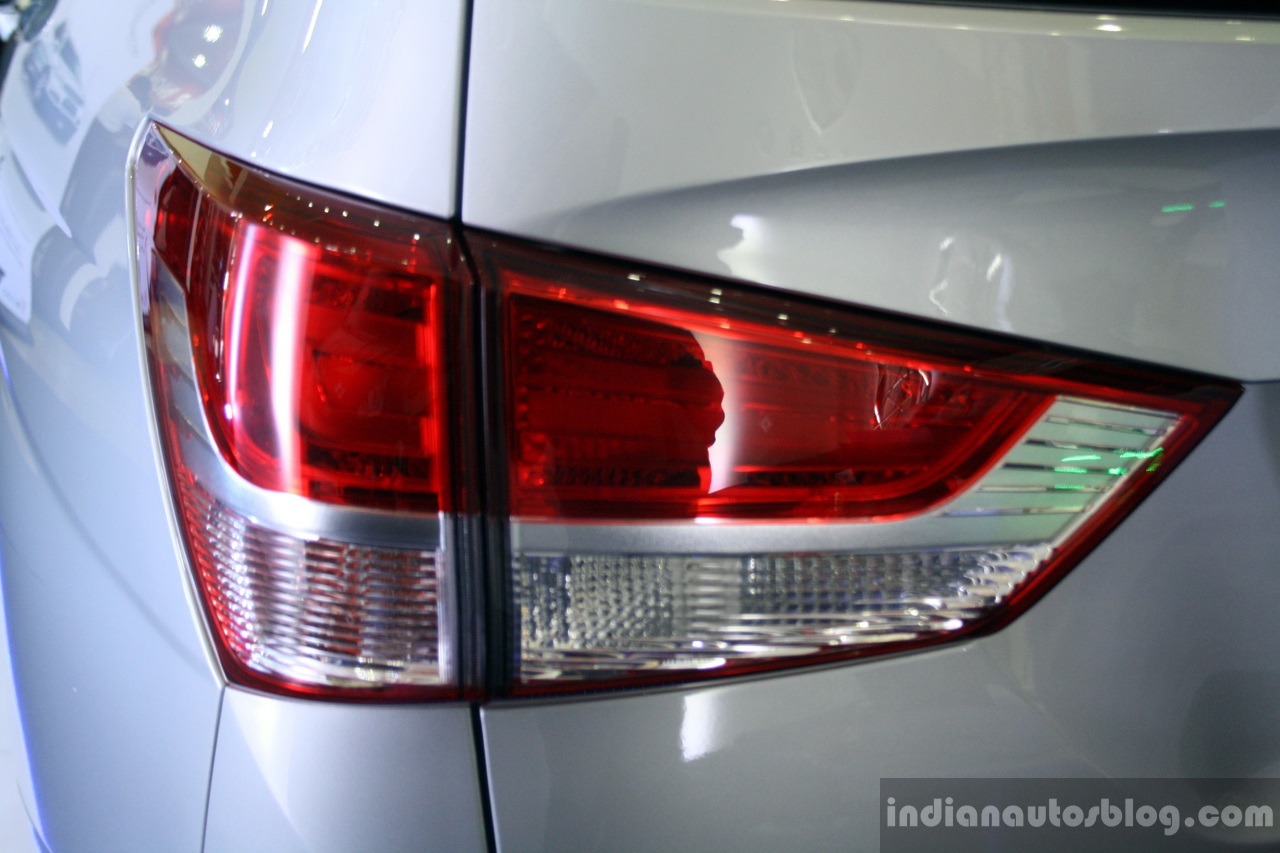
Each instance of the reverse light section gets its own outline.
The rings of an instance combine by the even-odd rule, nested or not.
[[[708,670],[878,644],[907,642],[941,632],[958,630],[1024,581],[1045,557],[1045,546],[1028,548],[924,550],[859,554],[760,554],[737,556],[524,554],[517,564],[517,584],[524,611],[521,638],[521,678],[530,683],[687,670]]]
[[[481,278],[499,293],[504,332],[512,554],[510,582],[518,609],[517,693],[621,686],[756,671],[928,644],[997,626],[1030,604],[1126,512],[1229,405],[1231,393],[1149,371],[743,286],[570,255],[487,238],[478,252]]]
[[[453,482],[446,465],[450,418],[441,364],[450,355],[438,333],[444,322],[463,327],[455,291],[467,285],[450,231],[438,223],[371,206],[263,173],[220,156],[171,131],[152,126],[143,141],[134,176],[138,258],[153,393],[175,506],[196,587],[224,671],[232,681],[276,692],[354,699],[448,698],[458,696],[449,589],[453,558],[444,546],[442,511],[454,507]]]
[[[730,548],[727,554],[586,555],[524,552],[515,559],[516,585],[522,601],[521,677],[532,684],[566,679],[650,675],[655,671],[756,668],[773,658],[861,654],[887,644],[912,644],[965,630],[989,616],[1048,568],[1069,538],[1126,485],[1156,463],[1178,420],[1169,414],[1059,398],[992,470],[961,495],[922,517],[881,521],[874,533],[855,525],[834,526],[850,543],[875,537],[890,547],[850,551],[733,553],[733,526],[705,529],[704,540]],[[671,539],[658,527],[648,539],[656,551]],[[786,538],[789,532],[775,528],[774,541]]]
[[[440,607],[442,595],[441,556],[434,551],[377,547],[321,538],[299,537],[258,524],[212,497],[184,470],[177,485],[186,525],[203,533],[190,541],[195,574],[206,594],[208,606],[231,660],[241,665],[251,679],[256,673],[298,686],[311,684],[358,690],[379,686],[435,685],[442,680]]]

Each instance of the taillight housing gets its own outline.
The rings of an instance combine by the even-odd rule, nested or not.
[[[1001,627],[1029,605],[1121,520],[1230,407],[1239,386],[837,305],[747,285],[583,256],[474,232],[306,187],[222,157],[166,129],[148,129],[134,169],[139,275],[156,415],[180,529],[203,612],[229,680],[274,692],[335,698],[436,699],[597,689],[717,677],[933,644]]]
[[[465,490],[450,470],[450,434],[464,428],[468,412],[451,407],[448,364],[460,379],[468,376],[467,295],[470,280],[449,227],[271,176],[218,155],[171,131],[152,126],[141,141],[134,176],[140,286],[156,414],[176,509],[196,587],[223,667],[232,680],[268,690],[346,698],[449,698],[459,696],[451,554],[445,546],[446,513],[463,507]]]
[[[506,465],[512,517],[510,588],[518,613],[513,690],[539,692],[705,677],[845,658],[935,643],[1000,626],[1026,607],[1121,519],[1229,406],[1237,391],[1217,383],[726,282],[549,251],[503,239],[470,239],[484,285],[499,295],[503,328]]]

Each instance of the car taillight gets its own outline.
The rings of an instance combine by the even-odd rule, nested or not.
[[[266,689],[339,696],[456,697],[450,555],[444,547],[444,514],[456,508],[460,488],[449,472],[451,426],[469,414],[450,410],[447,362],[459,380],[467,379],[465,293],[470,282],[448,226],[268,176],[158,127],[146,134],[135,170],[140,282],[158,421],[188,556],[223,665],[232,678]]]
[[[485,285],[499,294],[502,315],[512,552],[509,585],[519,620],[513,689],[519,692],[609,686],[765,669],[932,643],[1003,624],[1038,596],[1125,514],[1228,407],[1235,393],[1220,385],[733,284],[595,260],[490,239],[469,241]]]
[[[1239,387],[714,280],[583,257],[470,232],[483,310],[450,226],[305,187],[221,157],[165,129],[150,129],[135,168],[139,273],[158,423],[188,559],[225,672],[235,682],[298,695],[413,699],[470,696],[481,683],[497,694],[593,689],[728,675],[926,645],[1000,627],[1031,603],[1116,524],[1231,406]],[[449,532],[460,517],[498,518],[487,541]],[[493,355],[483,373],[471,349]]]

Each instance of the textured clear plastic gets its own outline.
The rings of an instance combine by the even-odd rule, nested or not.
[[[189,477],[179,477],[178,501],[189,529],[202,530],[203,536],[191,538],[194,568],[203,588],[208,591],[208,608],[230,653],[251,670],[296,684],[330,687],[365,687],[377,685],[437,685],[443,683],[439,622],[440,579],[436,552],[365,546],[320,538],[308,539],[273,530],[251,521],[215,499]]]
[[[855,554],[752,555],[724,557],[650,555],[578,556],[525,554],[517,560],[516,573],[522,608],[522,677],[527,680],[610,674],[627,671],[719,668],[734,660],[818,653],[851,645],[901,641],[958,628],[1010,593],[1043,560],[1047,547],[1019,549],[973,549]]]
[[[520,606],[520,680],[530,689],[567,682],[660,677],[673,671],[741,671],[771,660],[851,656],[891,646],[913,645],[969,630],[995,614],[1039,576],[1125,485],[1155,472],[1180,419],[1173,414],[1065,397],[1057,399],[979,480],[947,502],[920,516],[876,521],[875,532],[903,543],[897,547],[817,552],[751,552],[742,527],[732,524],[705,525],[698,531],[704,542],[724,546],[719,555],[678,554],[666,550],[661,527],[652,527],[652,553],[585,554],[571,545],[562,553],[518,549],[513,560],[514,585]],[[864,522],[840,526],[844,540],[854,546],[873,529]],[[580,529],[565,524],[557,532],[570,541]],[[627,540],[644,543],[646,537],[631,527]],[[803,525],[800,534],[813,537],[817,526]],[[775,537],[793,532],[777,527]]]

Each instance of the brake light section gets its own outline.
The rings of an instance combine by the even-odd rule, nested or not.
[[[894,348],[876,346],[835,317],[829,326],[797,309],[715,286],[680,300],[656,298],[635,288],[595,290],[556,279],[512,273],[506,274],[509,395],[513,431],[511,478],[512,512],[521,517],[574,518],[796,518],[814,520],[888,517],[918,512],[950,497],[970,483],[1014,437],[1024,432],[1048,404],[1049,393],[999,376],[977,377],[957,353],[931,361]]]
[[[168,270],[186,282],[192,340],[205,415],[220,450],[236,471],[255,486],[336,503],[436,512],[448,495],[442,475],[444,404],[439,378],[440,290],[451,266],[449,235],[439,225],[308,189],[283,186],[229,160],[205,169],[199,184],[190,167],[171,170],[159,190],[155,251]]]
[[[157,426],[191,578],[223,670],[231,682],[295,696],[405,701],[589,690],[718,677],[928,645],[999,628],[1032,603],[1122,519],[1231,406],[1239,386],[851,308],[756,287],[530,246],[306,187],[223,157],[167,129],[148,128],[133,171],[138,273]]]

